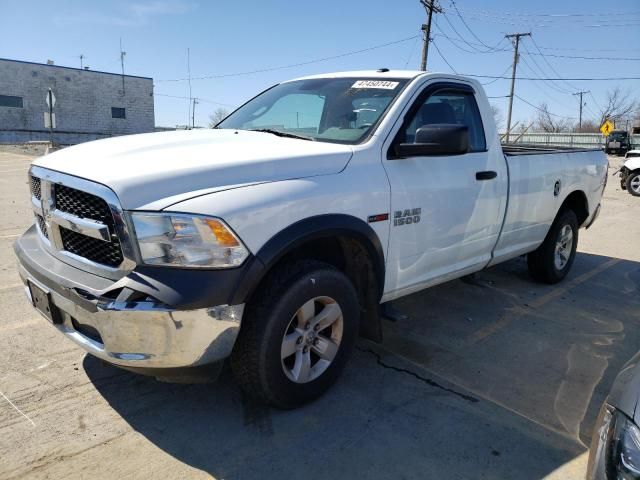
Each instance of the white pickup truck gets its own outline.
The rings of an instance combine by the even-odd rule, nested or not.
[[[35,223],[14,245],[26,291],[35,308],[64,335],[96,357],[121,367],[172,381],[189,381],[213,376],[227,357],[240,386],[252,395],[278,407],[291,408],[318,397],[335,381],[348,359],[358,334],[381,342],[381,304],[527,253],[531,275],[541,282],[556,283],[566,276],[574,260],[580,227],[588,227],[597,217],[606,180],[607,161],[602,151],[501,147],[486,95],[477,81],[454,75],[381,69],[311,76],[274,85],[233,112],[214,129],[147,134],[107,139],[71,147],[34,160],[29,174]]]

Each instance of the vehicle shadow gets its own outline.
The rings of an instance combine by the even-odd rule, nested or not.
[[[583,453],[599,407],[620,367],[636,353],[640,332],[640,263],[580,253],[570,277],[557,286],[538,285],[529,280],[523,260],[515,260],[468,278],[445,284],[394,302],[394,306],[410,317],[407,321],[385,324],[385,343],[380,346],[361,340],[348,368],[336,386],[320,400],[294,411],[279,411],[251,402],[240,393],[226,369],[216,385],[168,385],[106,365],[87,355],[83,366],[98,391],[132,428],[175,459],[220,478],[483,478],[542,478]]]

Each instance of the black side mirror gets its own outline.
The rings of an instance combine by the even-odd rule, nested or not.
[[[469,152],[469,134],[467,125],[449,124],[433,124],[418,128],[416,132],[415,143],[403,143],[395,145],[395,152],[398,158],[403,158],[417,156],[442,155],[459,155]]]

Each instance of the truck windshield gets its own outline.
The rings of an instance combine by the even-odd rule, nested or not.
[[[265,131],[327,142],[355,144],[363,140],[376,125],[392,102],[409,80],[394,78],[387,79],[363,78],[353,78],[327,78],[292,81],[277,85],[254,98],[234,112],[219,124],[215,128]]]

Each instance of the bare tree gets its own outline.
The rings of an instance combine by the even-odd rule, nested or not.
[[[218,123],[220,123],[223,119],[227,117],[229,113],[225,108],[219,107],[210,115],[209,120],[210,118],[209,127],[211,128],[215,127]]]
[[[631,91],[627,90],[623,91],[620,87],[616,87],[608,91],[606,97],[606,102],[600,113],[600,125],[608,119],[612,121],[619,126],[624,127],[624,123],[632,123],[633,118],[639,113],[640,107],[640,102],[636,99],[632,97]]]
[[[492,104],[490,106],[491,110],[497,130],[499,133],[504,127],[504,118],[500,109],[496,106]]]
[[[589,119],[585,120],[583,119],[581,128],[577,125],[575,126],[574,131],[576,133],[599,133],[599,129],[600,125],[594,120]]]
[[[566,132],[571,131],[571,123],[568,119],[555,115],[550,112],[547,103],[541,103],[538,109],[535,123],[537,130],[549,133]]]

